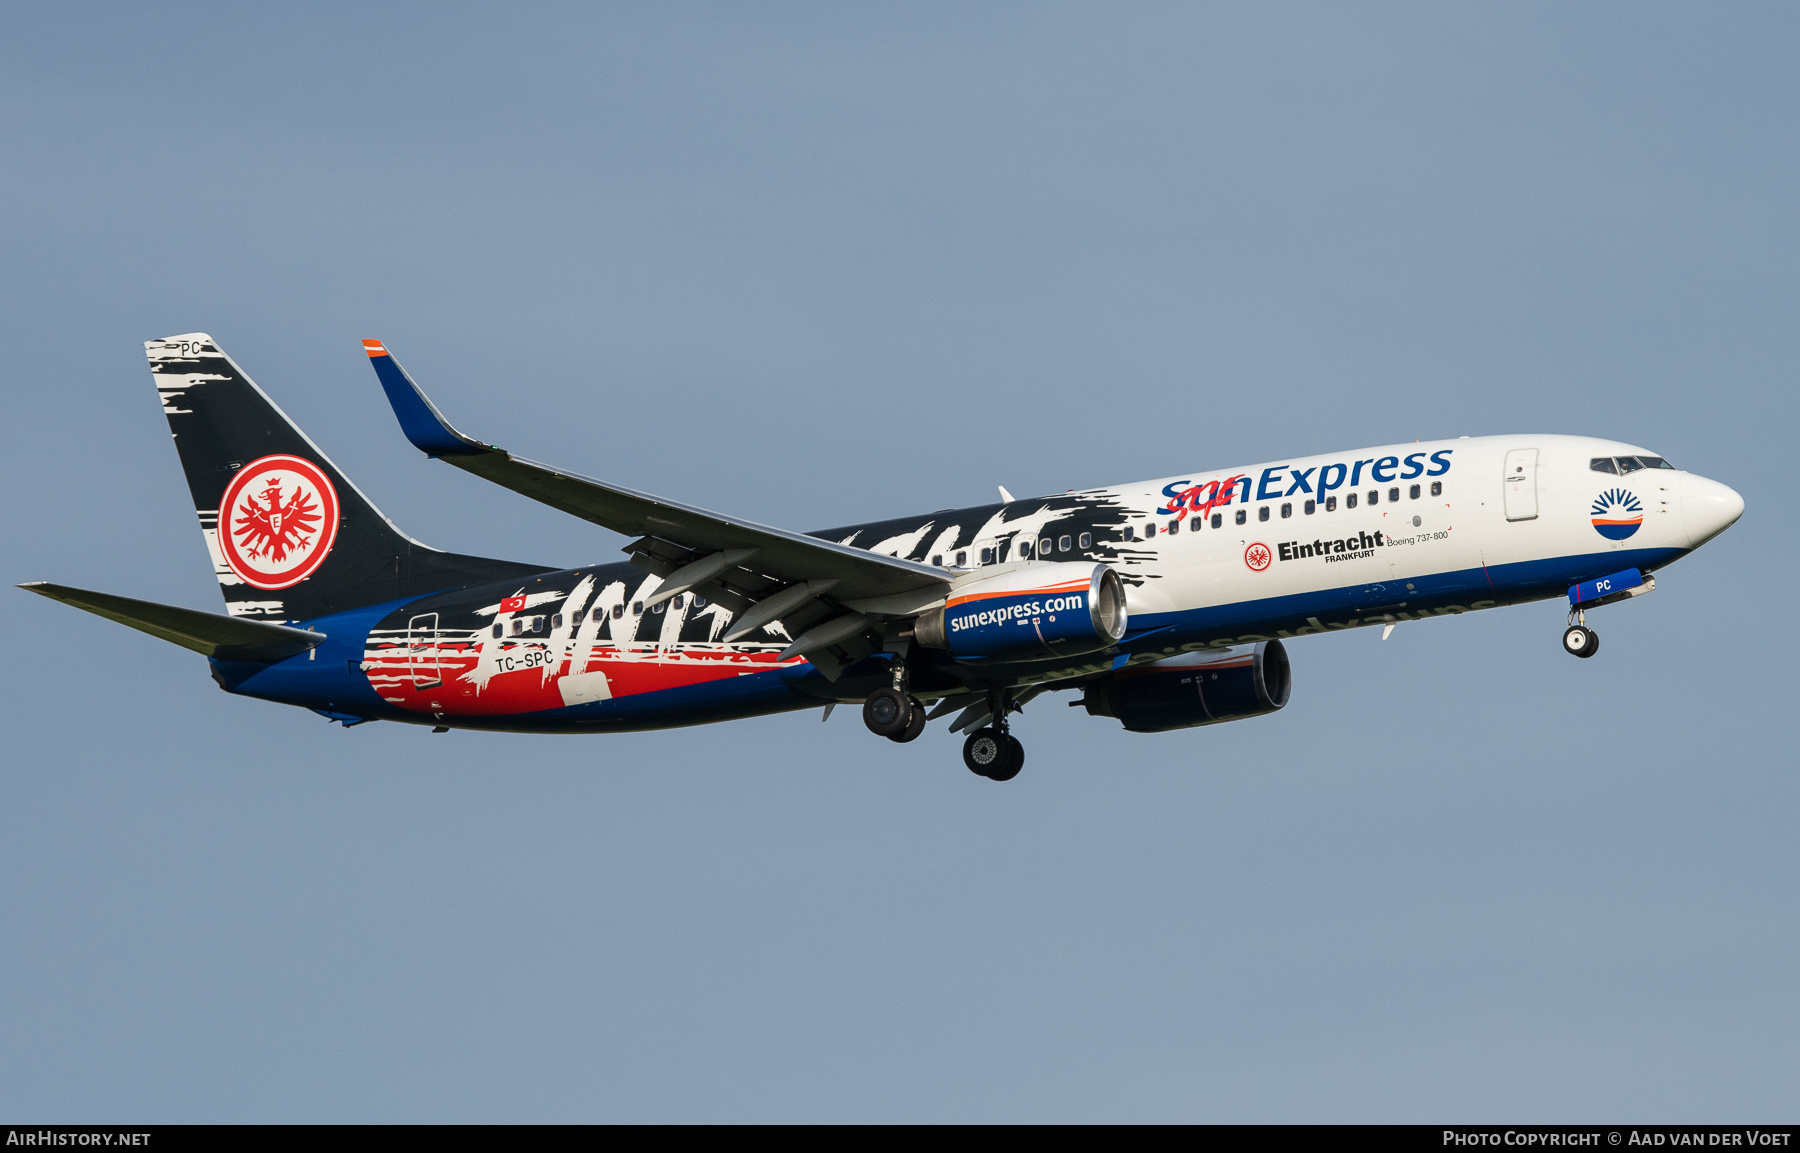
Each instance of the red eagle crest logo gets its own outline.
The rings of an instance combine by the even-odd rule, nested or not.
[[[299,457],[278,455],[261,458],[242,468],[228,486],[219,506],[217,534],[219,549],[229,568],[245,582],[260,589],[278,589],[293,586],[313,573],[325,559],[334,543],[340,513],[335,489],[319,467]]]
[[[1259,542],[1250,545],[1246,550],[1244,558],[1247,566],[1253,571],[1260,572],[1268,568],[1272,559],[1272,553],[1266,544]]]

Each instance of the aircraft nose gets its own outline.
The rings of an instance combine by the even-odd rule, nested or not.
[[[1692,547],[1698,547],[1735,523],[1744,512],[1745,503],[1741,495],[1727,485],[1692,474],[1685,474],[1681,486],[1684,521]]]

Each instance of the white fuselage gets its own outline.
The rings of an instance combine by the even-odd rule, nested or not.
[[[1586,437],[1536,434],[1418,442],[1188,474],[1073,494],[1123,511],[1125,540],[1109,542],[1107,561],[1125,578],[1132,638],[1159,629],[1152,644],[1125,642],[1135,658],[1443,615],[1563,595],[1571,585],[1623,570],[1652,571],[1696,548],[1734,522],[1744,509],[1739,494],[1718,482],[1668,467],[1640,467],[1639,458],[1660,459],[1638,446]],[[1053,512],[1040,524],[1011,520],[1040,562],[1083,554],[1083,541],[1060,535]],[[963,580],[981,579],[976,566]]]

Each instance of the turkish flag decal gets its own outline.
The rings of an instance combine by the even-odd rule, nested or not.
[[[527,607],[527,598],[522,595],[504,598],[500,603],[498,611],[502,613],[512,613],[522,611]]]

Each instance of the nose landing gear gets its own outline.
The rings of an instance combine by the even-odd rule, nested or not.
[[[1570,614],[1570,623],[1563,636],[1562,640],[1564,651],[1572,655],[1583,658],[1592,657],[1598,650],[1599,643],[1597,633],[1585,625],[1584,615],[1577,609]]]

